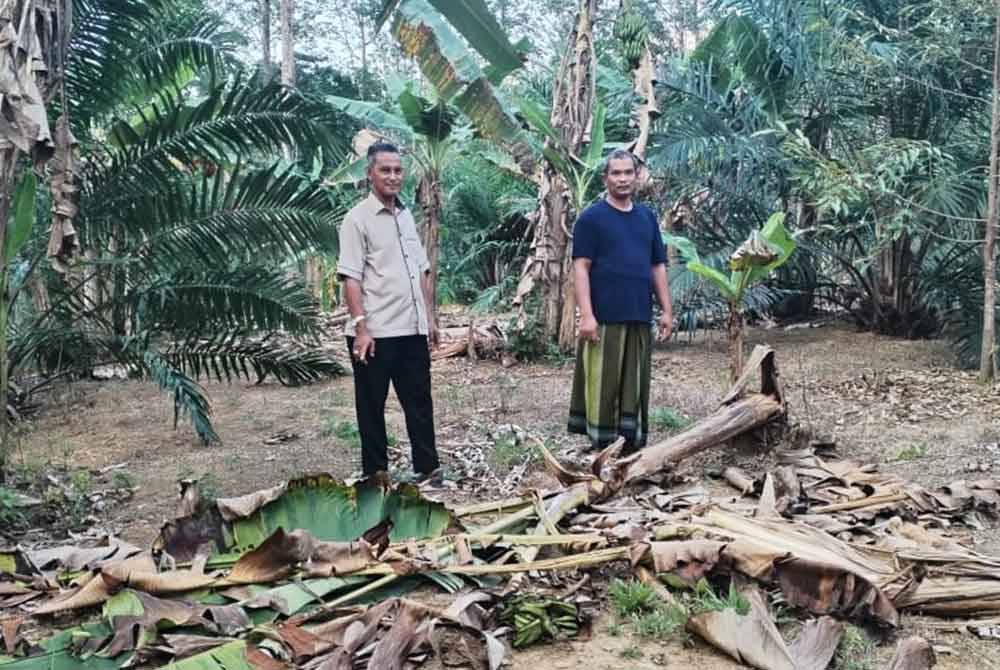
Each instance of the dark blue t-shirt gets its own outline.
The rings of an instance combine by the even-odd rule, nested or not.
[[[600,323],[650,322],[652,317],[652,265],[666,263],[666,253],[655,215],[648,207],[634,202],[631,211],[623,212],[613,207],[603,199],[585,209],[574,225],[572,258],[588,258],[592,261],[590,273],[591,300],[596,319]]]

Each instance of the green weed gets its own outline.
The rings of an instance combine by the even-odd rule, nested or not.
[[[4,487],[0,486],[0,526],[7,527],[22,525],[25,521],[25,517],[16,504],[16,498],[15,493]]]
[[[651,611],[657,606],[657,596],[651,587],[637,580],[630,580],[626,581],[614,579],[609,586],[609,594],[616,613],[623,618]]]
[[[688,618],[688,612],[678,605],[658,604],[653,610],[639,614],[635,612],[632,616],[632,621],[636,633],[643,637],[652,638],[664,638],[683,630]]]
[[[112,477],[112,487],[117,490],[129,490],[134,488],[135,484],[134,478],[126,471],[115,471]]]
[[[921,459],[927,455],[928,449],[926,444],[915,444],[902,448],[897,455],[897,460],[909,461]]]
[[[613,637],[620,637],[624,632],[624,627],[619,621],[613,621],[608,624],[607,631],[608,634]]]
[[[619,654],[622,658],[630,660],[637,660],[643,658],[644,654],[639,646],[635,644],[631,644],[620,651]]]
[[[737,591],[734,584],[730,583],[728,594],[724,596],[718,596],[706,579],[701,579],[696,585],[691,601],[691,609],[693,614],[698,614],[710,611],[721,611],[727,609],[734,609],[738,614],[745,615],[750,611],[750,604],[746,597]]]
[[[865,631],[853,625],[847,625],[838,647],[835,659],[835,670],[874,670],[874,644]]]
[[[493,466],[498,469],[508,469],[526,462],[533,462],[541,458],[538,450],[532,445],[520,441],[513,435],[504,435],[494,440],[494,447],[489,457]]]
[[[658,407],[651,410],[650,415],[650,423],[651,427],[659,431],[668,432],[677,432],[686,428],[691,425],[692,420],[675,409],[668,407]]]

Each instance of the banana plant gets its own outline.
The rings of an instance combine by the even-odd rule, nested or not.
[[[605,144],[605,126],[606,108],[599,102],[594,105],[590,142],[581,156],[570,151],[558,130],[551,125],[548,112],[529,99],[521,97],[518,101],[519,110],[532,128],[550,141],[543,147],[542,153],[567,182],[574,217],[581,213],[586,205],[590,188],[600,172]]]
[[[743,369],[743,333],[744,327],[743,304],[747,289],[765,279],[776,269],[788,261],[796,247],[796,242],[784,225],[785,213],[772,214],[760,231],[752,231],[748,239],[735,250],[730,258],[728,276],[722,271],[702,262],[693,243],[684,237],[664,233],[664,242],[674,247],[684,259],[686,269],[710,281],[729,303],[729,315],[727,323],[731,379],[736,382]]]
[[[8,297],[10,293],[11,264],[29,236],[35,221],[35,201],[37,186],[37,179],[33,171],[26,171],[14,194],[9,211],[9,220],[1,223],[6,227],[0,259],[0,396],[3,400],[4,416],[0,418],[0,428],[2,435],[0,442],[0,483],[3,483],[3,475],[6,458],[9,452],[9,425],[6,413],[10,386],[6,332],[7,333],[10,311],[13,300]]]

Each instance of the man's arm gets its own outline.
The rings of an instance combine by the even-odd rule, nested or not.
[[[428,343],[433,348],[438,346],[439,340],[439,335],[436,322],[434,318],[434,312],[433,307],[434,303],[433,294],[434,289],[430,271],[429,269],[421,275],[421,288],[426,310],[428,325]]]
[[[579,257],[574,260],[573,266],[574,278],[574,291],[577,305],[580,311],[580,317],[579,336],[583,339],[587,339],[595,342],[598,341],[598,325],[594,313],[591,300],[590,279],[590,271],[592,264],[592,259],[584,257]]]
[[[672,304],[666,264],[662,263],[654,264],[652,268],[654,290],[658,301],[661,307],[662,313],[659,322],[659,339],[665,339],[669,337],[672,331],[672,324],[673,320],[672,311]]]
[[[363,319],[356,324],[353,352],[355,359],[362,363],[366,363],[369,356],[375,357],[375,342],[368,330]],[[341,275],[344,280],[345,298],[351,318],[356,318],[364,315],[361,282],[354,278]]]

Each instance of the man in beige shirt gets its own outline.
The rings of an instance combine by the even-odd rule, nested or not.
[[[371,184],[371,194],[349,212],[340,226],[340,254],[338,269],[351,317],[345,329],[354,375],[357,420],[362,444],[363,473],[368,476],[388,469],[387,438],[384,413],[390,380],[403,409],[412,451],[413,467],[418,479],[424,479],[440,468],[435,443],[430,378],[430,348],[437,345],[437,325],[428,317],[431,300],[430,266],[416,230],[413,216],[398,198],[403,179],[403,169],[398,149],[392,144],[380,142],[369,147],[367,175]]]

